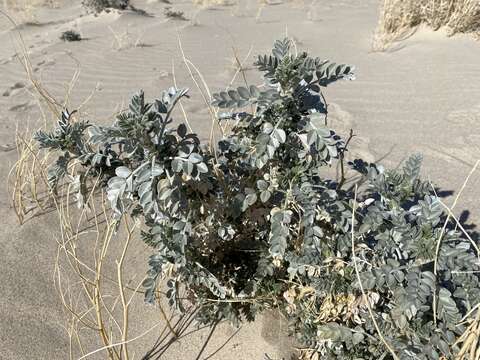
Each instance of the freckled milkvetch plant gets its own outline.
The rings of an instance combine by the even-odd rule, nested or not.
[[[142,240],[152,247],[147,278],[144,283],[147,302],[153,303],[160,279],[167,279],[167,296],[171,306],[182,311],[179,287],[185,290],[189,301],[199,306],[196,320],[209,325],[226,318],[234,324],[252,319],[265,308],[278,308],[288,320],[289,328],[309,355],[322,359],[451,359],[461,351],[462,345],[458,340],[470,323],[471,315],[480,300],[479,263],[474,244],[447,222],[442,205],[430,184],[420,179],[421,156],[410,157],[399,172],[358,159],[344,163],[348,143],[328,127],[327,106],[321,88],[341,79],[353,79],[353,67],[310,57],[307,53],[291,54],[291,40],[276,41],[271,55],[259,56],[255,64],[263,75],[264,85],[242,87],[214,94],[214,105],[220,108],[219,122],[228,122],[231,130],[213,147],[203,143],[182,124],[173,127],[172,114],[178,101],[187,96],[187,90],[170,88],[158,100],[147,102],[142,91],[133,97],[128,110],[121,113],[110,127],[75,120],[66,110],[54,132],[37,132],[36,137],[41,147],[59,151],[60,155],[49,171],[49,182],[54,190],[70,168],[74,167],[81,200],[88,179],[99,178],[107,194],[114,219],[130,216],[143,220]],[[347,165],[362,178],[355,187],[345,185],[344,169]],[[331,180],[327,169],[338,161],[343,177]]]

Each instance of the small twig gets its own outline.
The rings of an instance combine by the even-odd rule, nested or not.
[[[124,246],[120,259],[116,261],[117,267],[117,272],[118,282],[120,297],[122,305],[123,319],[123,327],[121,331],[122,339],[123,342],[126,342],[128,334],[129,312],[129,303],[127,303],[125,296],[123,276],[123,265],[134,228],[135,228],[135,223],[131,229],[125,216],[124,220],[125,228],[127,233],[126,236],[127,237]],[[129,355],[126,343],[120,347],[120,354],[123,350],[123,353],[125,360],[129,360]]]
[[[230,336],[229,337],[224,343],[213,352],[203,359],[203,360],[207,360],[212,358],[214,356],[227,345],[230,340],[234,338],[242,328],[240,327]]]
[[[351,140],[352,140],[355,135],[353,132],[353,129],[350,129],[349,137],[348,137],[344,147],[340,153],[340,165],[341,177],[339,182],[337,186],[337,190],[339,190],[344,184],[346,179],[345,178],[345,168],[344,161],[345,153]]]
[[[181,98],[178,103],[182,112],[186,124],[190,132],[194,132],[189,122],[187,114],[184,107]],[[172,59],[172,76],[175,89],[178,89],[175,72],[175,65]]]
[[[191,61],[187,59],[184,51],[181,39],[179,34],[177,32],[178,43],[179,47],[182,57],[182,59],[192,80],[196,86],[199,91],[210,114],[212,123],[210,133],[210,147],[213,151],[216,159],[217,159],[217,152],[216,147],[214,144],[214,131],[215,125],[218,121],[217,118],[217,114],[211,103],[212,97],[208,86],[202,74],[199,70]],[[199,77],[203,85],[203,89],[197,80],[196,80],[192,70],[193,68]],[[219,126],[220,131],[222,132],[222,136],[224,135],[221,126]]]
[[[161,314],[163,318],[166,323],[168,328],[173,335],[176,340],[179,336],[178,334],[172,326],[171,323],[168,318],[165,311],[162,306],[160,302],[160,299],[158,299],[158,306]]]
[[[328,126],[328,104],[322,90],[320,90],[319,93],[322,99],[324,107],[325,107],[325,116],[324,125],[327,126]]]

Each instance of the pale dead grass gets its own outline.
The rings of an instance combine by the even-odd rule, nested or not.
[[[435,30],[445,28],[450,35],[461,33],[473,33],[478,36],[480,33],[480,1],[476,0],[384,0],[380,10],[379,21],[374,40],[374,50],[383,50],[389,46],[392,42],[403,39],[412,34],[419,25],[425,25]]]
[[[39,7],[58,8],[59,4],[58,0],[3,0],[2,6],[4,10],[8,12],[20,23],[37,23],[38,21],[36,14]]]
[[[145,34],[145,29],[140,29],[136,31],[130,30],[128,24],[124,31],[118,31],[114,30],[110,25],[108,28],[111,33],[113,37],[112,45],[112,49],[119,51],[134,48],[141,47],[145,47],[149,46],[144,42],[143,43],[143,38]]]
[[[70,350],[70,359],[80,359],[87,358],[94,354],[101,353],[108,359],[117,360],[127,360],[135,357],[135,353],[129,349],[129,345],[161,326],[175,337],[177,336],[161,304],[157,303],[161,314],[156,323],[140,334],[132,334],[132,309],[135,304],[142,304],[143,293],[140,289],[145,276],[139,277],[135,272],[127,271],[126,265],[131,259],[130,245],[133,239],[138,236],[138,221],[125,216],[120,222],[111,219],[104,193],[101,189],[97,189],[98,181],[91,181],[81,209],[75,210],[71,205],[72,197],[76,196],[77,190],[71,182],[65,187],[62,196],[55,196],[54,200],[60,224],[61,234],[57,239],[58,247],[55,263],[55,284],[63,306],[66,320],[65,327],[69,338]],[[100,346],[91,344],[91,336],[100,340]]]

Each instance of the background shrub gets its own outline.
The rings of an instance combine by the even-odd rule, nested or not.
[[[73,30],[70,30],[63,32],[61,36],[60,37],[61,40],[66,41],[70,41],[68,42],[75,41],[81,41],[82,39],[81,35],[77,32]]]
[[[376,46],[382,46],[409,34],[413,29],[419,25],[424,24],[436,30],[442,27],[446,27],[451,34],[460,33],[471,33],[480,34],[480,3],[476,0],[386,0],[383,4],[380,14],[379,24],[377,29]]]
[[[83,0],[82,4],[86,7],[96,12],[100,12],[110,8],[122,10],[126,10],[129,5],[129,0]]]

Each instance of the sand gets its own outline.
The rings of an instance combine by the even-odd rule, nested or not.
[[[287,34],[295,39],[297,46],[321,57],[356,65],[357,79],[353,82],[341,82],[326,88],[326,96],[330,104],[332,126],[345,136],[352,127],[357,135],[352,142],[351,155],[379,161],[388,166],[396,166],[411,153],[424,153],[425,162],[423,174],[443,190],[451,190],[455,196],[480,153],[480,71],[479,66],[480,44],[467,36],[447,37],[444,32],[419,29],[411,38],[396,44],[386,52],[371,52],[371,45],[377,18],[377,0],[308,1],[283,1],[259,9],[256,1],[241,1],[239,5],[202,7],[193,5],[191,1],[173,1],[173,9],[183,11],[188,21],[166,19],[163,12],[166,5],[160,1],[133,1],[134,5],[151,15],[146,16],[130,11],[87,16],[77,1],[57,1],[58,7],[37,6],[21,19],[31,21],[20,26],[37,77],[56,98],[62,99],[78,64],[81,70],[68,102],[69,109],[81,107],[82,115],[96,122],[108,122],[136,90],[144,89],[148,98],[153,98],[173,83],[173,67],[178,87],[190,87],[191,99],[184,103],[192,127],[204,138],[208,137],[210,126],[208,110],[182,62],[179,39],[187,56],[200,70],[211,91],[222,90],[229,84],[235,72],[233,49],[245,63],[247,79],[254,84],[260,79],[251,67],[255,54],[267,52],[274,40]],[[20,227],[10,205],[10,195],[3,186],[0,195],[0,215],[2,222],[0,241],[0,359],[69,359],[69,346],[64,325],[64,314],[53,284],[53,258],[57,245],[54,239],[59,224],[54,213],[31,220]],[[0,175],[3,185],[17,156],[14,145],[15,129],[38,128],[42,123],[38,107],[32,95],[33,89],[15,55],[14,31],[6,19],[0,18]],[[284,355],[286,346],[283,327],[269,315],[244,327],[211,359],[261,359],[266,352],[274,359]],[[460,200],[456,211],[467,224],[480,223],[480,171],[472,176]],[[194,359],[208,333],[203,330],[176,344],[164,359]],[[151,326],[157,314],[139,302],[132,335],[141,333]],[[225,325],[216,331],[214,339],[202,358],[212,352],[236,330]],[[78,30],[86,40],[74,43],[59,41],[60,32],[70,29]],[[135,344],[136,358],[140,358],[148,342],[154,338],[153,334]],[[140,273],[146,270],[142,257],[129,265]],[[138,243],[138,255],[147,251]],[[105,358],[100,353],[90,358]],[[452,203],[452,195],[444,201]],[[90,351],[96,346],[93,338]],[[234,84],[241,84],[238,76]]]

